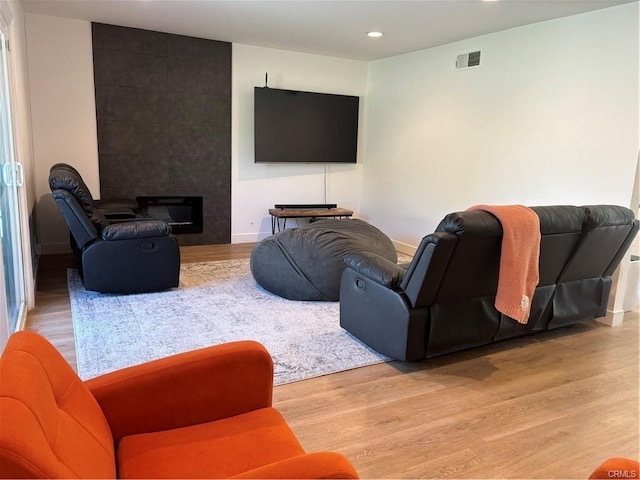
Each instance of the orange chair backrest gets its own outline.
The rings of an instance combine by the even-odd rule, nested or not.
[[[98,404],[85,385],[55,348],[44,338],[32,332],[18,332],[11,336],[0,361],[0,476],[4,478],[116,478],[113,440],[109,426]]]

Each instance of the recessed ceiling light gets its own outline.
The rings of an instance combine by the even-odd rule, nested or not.
[[[369,31],[368,33],[367,31],[367,36],[374,38],[378,38],[383,36],[384,35],[383,32],[375,31]]]

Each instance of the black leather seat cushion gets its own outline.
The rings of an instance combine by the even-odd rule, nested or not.
[[[339,301],[341,275],[345,267],[344,259],[346,255],[355,252],[367,252],[374,253],[396,264],[398,255],[391,240],[380,230],[364,221],[357,219],[325,219],[299,228],[284,230],[261,241],[254,247],[251,257],[251,271],[257,283],[265,289],[282,297],[293,300]]]

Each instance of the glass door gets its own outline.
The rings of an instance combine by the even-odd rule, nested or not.
[[[0,282],[0,287],[4,286],[0,300],[5,299],[0,306],[0,319],[2,323],[3,337],[14,332],[25,307],[24,283],[21,248],[21,239],[19,219],[18,188],[23,185],[22,166],[15,161],[14,154],[13,134],[11,124],[11,113],[7,63],[6,36],[0,32],[1,53],[0,62],[0,234],[2,259],[0,263],[3,267],[3,278]]]

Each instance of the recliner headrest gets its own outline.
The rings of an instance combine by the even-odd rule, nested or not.
[[[557,206],[538,206],[530,207],[538,216],[540,224],[540,231],[542,235],[572,233],[581,232],[587,217],[585,208],[568,205],[561,205]],[[459,212],[449,214],[441,221],[436,230],[447,232],[460,236],[464,233],[468,234],[486,236],[502,236],[501,224],[494,216],[487,212],[479,210]],[[619,217],[614,212],[611,217]]]
[[[94,225],[100,230],[110,223],[99,210],[96,209],[93,198],[90,191],[80,176],[63,166],[51,170],[49,177],[49,184],[52,191],[60,189],[67,191],[74,196]]]
[[[502,237],[502,228],[500,223],[497,218],[488,212],[479,210],[457,212],[446,215],[436,228],[435,232],[445,232],[454,234],[459,237],[464,234],[467,235],[489,237]]]
[[[66,170],[80,177],[81,177],[81,175],[77,169],[70,165],[65,163],[57,163],[53,165],[52,165],[50,169],[50,173],[54,171],[55,170]]]
[[[585,214],[584,209],[570,205],[559,205],[557,206],[538,206],[530,207],[538,215],[540,224],[540,231],[542,235],[546,235],[572,233],[576,233],[581,232],[585,218]]]
[[[89,215],[93,214],[94,204],[94,200],[88,188],[80,176],[62,168],[58,168],[54,170],[52,169],[49,176],[49,185],[52,191],[58,189],[62,189],[68,191],[74,196]]]
[[[585,213],[584,229],[587,231],[595,228],[617,226],[632,225],[635,219],[633,212],[627,208],[615,205],[593,205],[591,206],[585,206],[581,207]]]

